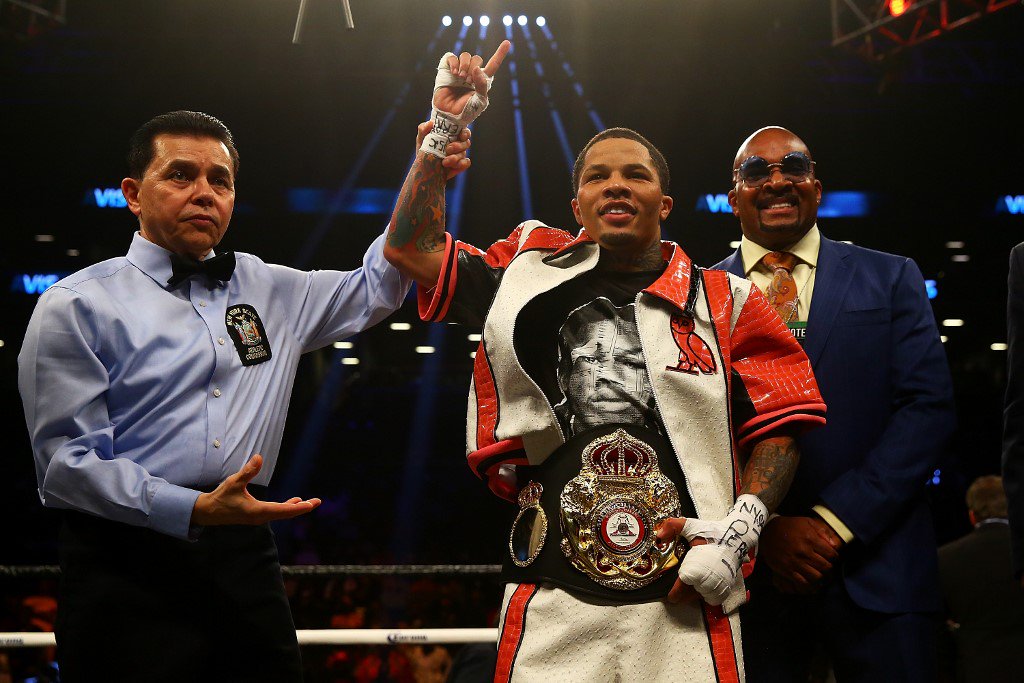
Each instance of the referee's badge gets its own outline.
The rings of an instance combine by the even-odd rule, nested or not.
[[[619,428],[615,432],[595,439],[583,449],[581,473],[566,484],[560,496],[562,538],[561,549],[574,566],[600,585],[617,590],[634,590],[645,586],[656,580],[662,573],[677,564],[685,551],[685,544],[673,541],[657,541],[654,527],[668,517],[678,517],[680,513],[679,494],[673,482],[660,471],[657,453],[650,445]]]
[[[237,304],[228,307],[226,315],[226,328],[233,341],[241,362],[243,366],[250,366],[269,361],[272,357],[272,351],[260,316],[252,306],[247,304]]]

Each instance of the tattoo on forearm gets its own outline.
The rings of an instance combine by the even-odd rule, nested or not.
[[[401,248],[414,241],[416,250],[422,252],[435,252],[443,250],[445,243],[445,170],[437,157],[420,153],[417,158],[403,186],[391,223],[388,241],[392,247]]]
[[[743,473],[741,493],[756,494],[772,513],[784,497],[792,482],[799,459],[799,452],[794,440],[790,437],[777,437],[763,440],[754,447]]]

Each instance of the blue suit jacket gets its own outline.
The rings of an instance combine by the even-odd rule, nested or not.
[[[939,609],[935,539],[923,486],[935,469],[955,423],[950,373],[920,270],[910,259],[829,240],[822,236],[804,346],[828,409],[828,424],[797,437],[802,458],[793,485],[779,510],[780,514],[807,515],[814,504],[823,503],[846,524],[858,539],[843,550],[842,573],[848,593],[860,607],[890,613]],[[744,277],[740,250],[715,266]]]

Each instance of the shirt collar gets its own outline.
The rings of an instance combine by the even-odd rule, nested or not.
[[[160,287],[165,287],[172,274],[170,259],[172,252],[150,241],[141,235],[141,231],[136,231],[127,254],[127,260],[155,281]],[[209,258],[215,254],[212,250],[201,260]]]
[[[802,238],[793,245],[782,250],[794,254],[801,262],[806,263],[812,267],[816,267],[821,237],[816,223]],[[766,254],[772,251],[754,242],[743,236],[740,243],[740,251],[744,268],[744,273],[748,276]]]

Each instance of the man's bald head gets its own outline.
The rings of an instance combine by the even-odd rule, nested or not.
[[[821,185],[815,176],[812,163],[809,174],[784,173],[783,161],[787,155],[798,153],[807,157],[802,164],[811,159],[810,151],[805,143],[791,131],[778,126],[768,126],[755,131],[740,145],[734,161],[733,188],[729,193],[729,199],[733,212],[740,220],[742,232],[747,239],[767,249],[775,251],[789,249],[815,225],[821,196]],[[768,164],[768,171],[758,179],[742,178],[736,169],[750,157],[758,157],[757,164]]]
[[[788,141],[791,151],[801,151],[813,159],[807,146],[802,139],[787,129],[779,126],[766,126],[752,133],[740,146],[736,154],[733,166],[734,170],[745,158],[751,155],[746,151],[757,141],[763,137],[781,141]]]

